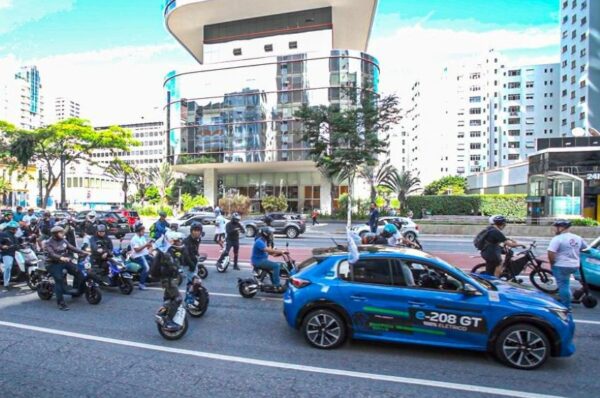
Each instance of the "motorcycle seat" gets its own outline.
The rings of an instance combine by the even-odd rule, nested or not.
[[[198,258],[198,262],[201,262],[202,263],[206,261],[208,257],[208,255],[204,253],[200,253],[202,254],[199,254]]]

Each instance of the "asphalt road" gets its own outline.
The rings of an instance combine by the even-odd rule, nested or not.
[[[184,339],[169,343],[159,336],[152,316],[161,303],[162,292],[157,287],[147,291],[136,290],[128,297],[114,291],[103,291],[103,301],[97,306],[91,306],[82,298],[68,301],[72,311],[59,312],[54,301],[43,302],[25,286],[0,295],[0,395],[6,397],[142,396],[153,397],[171,393],[186,397],[288,396],[367,397],[482,397],[495,396],[528,397],[541,396],[590,397],[600,390],[600,379],[595,376],[600,356],[600,309],[575,308],[577,353],[571,358],[550,360],[542,369],[529,372],[515,370],[502,366],[487,354],[407,345],[388,345],[352,340],[337,350],[323,351],[309,347],[298,332],[288,327],[282,315],[282,303],[280,297],[261,295],[248,301],[237,294],[236,277],[250,275],[249,269],[218,274],[213,266],[209,266],[209,276],[205,283],[211,295],[209,309],[203,318],[190,320],[190,328]]]

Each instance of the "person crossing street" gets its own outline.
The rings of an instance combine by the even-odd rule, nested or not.
[[[240,233],[245,233],[245,230],[241,223],[240,224],[241,218],[237,212],[232,214],[231,220],[226,226],[226,246],[220,257],[217,262],[218,264],[222,263],[226,256],[228,256],[232,248],[234,253],[233,270],[240,270],[238,263],[240,242],[239,244]]]

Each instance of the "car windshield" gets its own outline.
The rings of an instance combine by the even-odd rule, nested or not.
[[[496,290],[496,287],[491,283],[485,279],[475,274],[468,274],[459,268],[441,259],[437,258],[438,261],[446,265],[447,266],[452,268],[455,273],[465,278],[472,278],[476,280],[477,280],[477,282],[488,290]]]
[[[497,290],[497,289],[491,282],[480,276],[476,274],[471,274],[470,276],[478,282],[479,282],[479,284],[488,290]]]
[[[589,246],[592,248],[596,249],[600,249],[600,236],[593,241],[592,242]]]

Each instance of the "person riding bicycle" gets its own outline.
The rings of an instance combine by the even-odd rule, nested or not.
[[[260,269],[270,271],[270,275],[272,284],[280,292],[284,290],[284,288],[280,283],[280,272],[281,266],[280,264],[269,260],[269,255],[276,256],[281,256],[289,253],[287,251],[277,250],[267,246],[270,236],[274,233],[270,227],[262,227],[259,231],[252,250],[251,263],[254,269]]]
[[[113,247],[112,240],[106,235],[106,226],[103,224],[99,224],[96,228],[96,234],[90,240],[90,245],[92,265],[95,269],[94,271],[100,271],[101,274],[106,275],[108,274],[109,265],[108,262],[113,255]]]
[[[203,234],[203,228],[201,223],[194,222],[190,229],[190,235],[183,240],[182,265],[187,276],[187,283],[190,284],[193,282],[193,278],[197,275],[197,265],[199,253],[199,248]]]
[[[83,286],[83,276],[78,270],[76,265],[72,264],[69,257],[72,252],[83,256],[87,256],[87,253],[68,243],[64,236],[64,230],[61,226],[56,226],[51,229],[51,238],[46,241],[45,246],[47,257],[47,269],[54,279],[55,285],[54,291],[56,295],[58,308],[63,311],[70,310],[64,301],[63,294],[70,294],[73,296],[81,295]],[[63,270],[65,270],[74,277],[73,282],[73,287],[74,291],[67,293],[64,279]]]
[[[397,246],[405,246],[418,248],[418,245],[402,236],[402,235],[398,229],[395,225],[390,223],[391,224],[386,224],[381,234],[383,238],[387,239],[387,245],[394,247]]]
[[[152,249],[153,243],[152,241],[148,241],[145,236],[145,227],[142,223],[135,224],[134,230],[135,234],[130,241],[131,250],[130,260],[141,266],[139,285],[139,290],[145,290],[147,286],[145,286],[152,261],[152,258],[149,251]]]
[[[19,224],[13,220],[5,224],[4,229],[0,234],[0,258],[2,259],[3,271],[3,278],[4,288],[8,290],[10,287],[11,274],[18,242],[16,235],[17,229],[19,228]]]
[[[245,233],[245,229],[240,222],[241,220],[239,213],[235,212],[232,215],[231,220],[226,226],[226,245],[225,249],[221,254],[217,262],[218,264],[222,263],[226,256],[228,256],[232,248],[233,248],[234,257],[233,262],[233,270],[240,270],[238,263],[239,249],[239,245],[240,233]]]
[[[487,229],[483,237],[484,241],[484,245],[481,251],[481,257],[486,261],[486,273],[498,277],[502,274],[502,255],[503,251],[501,244],[510,248],[522,246],[522,245],[513,240],[506,237],[502,231],[506,226],[507,221],[505,217],[501,215],[491,216],[489,220],[491,225]]]
[[[182,233],[171,231],[167,231],[163,239],[167,240],[170,246],[166,252],[159,251],[154,260],[156,263],[152,266],[158,265],[160,272],[161,285],[164,289],[163,295],[164,319],[164,328],[170,331],[178,331],[181,327],[172,320],[183,300],[178,288],[176,280],[178,276],[183,254],[184,247]]]

